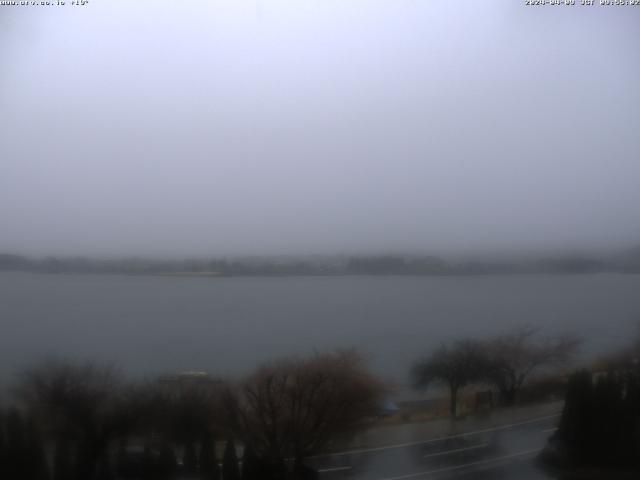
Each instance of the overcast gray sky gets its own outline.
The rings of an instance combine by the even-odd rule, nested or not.
[[[525,7],[520,0],[301,0],[151,1],[93,0],[85,7],[0,7],[0,251],[34,254],[139,255],[201,255],[263,253],[335,253],[363,251],[451,252],[473,249],[615,248],[640,242],[640,53],[640,7]]]

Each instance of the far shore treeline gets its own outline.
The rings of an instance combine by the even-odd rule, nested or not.
[[[0,271],[16,271],[42,273],[74,273],[197,276],[280,276],[361,275],[471,275],[494,274],[575,274],[598,273],[640,273],[640,246],[614,255],[601,256],[578,254],[550,255],[530,258],[490,259],[479,257],[454,261],[433,256],[407,255],[327,256],[253,256],[222,258],[159,259],[136,257],[106,259],[83,257],[47,257],[37,258],[5,253],[0,255]]]

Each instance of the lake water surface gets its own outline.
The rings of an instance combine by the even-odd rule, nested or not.
[[[595,355],[628,342],[640,317],[640,275],[519,275],[459,277],[371,277],[189,278],[103,275],[56,275],[0,272],[0,377],[5,385],[19,371],[39,359],[50,355],[113,361],[135,375],[201,369],[217,375],[234,376],[247,373],[261,361],[289,354],[355,346],[367,355],[376,371],[401,383],[405,381],[411,362],[442,342],[463,336],[484,337],[524,323],[543,327],[543,333],[572,332],[585,336],[585,353]]]

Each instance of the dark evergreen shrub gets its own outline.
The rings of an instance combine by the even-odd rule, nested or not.
[[[222,469],[223,473],[223,480],[239,480],[241,479],[237,456],[233,439],[227,441],[223,457],[223,465]]]
[[[193,442],[186,442],[183,457],[183,470],[185,474],[190,475],[194,475],[197,471],[197,456],[195,446]]]
[[[73,476],[72,461],[72,451],[70,441],[65,438],[59,438],[54,447],[53,470],[53,480],[72,480]]]
[[[640,467],[640,375],[635,370],[621,370],[599,375],[594,379],[591,373],[584,371],[573,374],[569,379],[565,404],[558,430],[554,440],[566,452],[568,461],[573,465],[607,467]]]
[[[262,466],[260,461],[251,445],[246,445],[244,451],[242,459],[242,480],[259,480],[264,477],[260,475],[264,472],[262,472]]]
[[[166,442],[162,447],[160,451],[157,463],[157,478],[163,480],[170,480],[176,478],[177,468],[177,460],[173,448]]]
[[[201,480],[219,480],[220,476],[220,470],[217,461],[215,450],[215,442],[210,434],[205,434],[202,442],[199,460],[200,474]]]

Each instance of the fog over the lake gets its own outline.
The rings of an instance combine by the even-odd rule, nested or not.
[[[302,0],[150,1],[92,0],[84,7],[0,7],[0,251],[41,255],[191,255],[336,253],[360,251],[443,252],[579,248],[602,249],[627,247],[640,242],[640,87],[640,7],[525,7],[521,1],[339,0]]]

